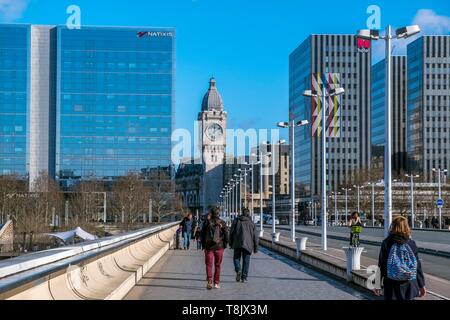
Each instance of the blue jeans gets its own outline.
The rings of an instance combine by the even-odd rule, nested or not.
[[[243,279],[247,279],[249,271],[251,255],[251,253],[244,249],[235,249],[234,252],[234,264],[236,273],[241,271],[241,278]],[[242,268],[241,265],[241,258],[242,260]]]
[[[184,249],[189,249],[190,247],[191,233],[189,232],[183,232],[184,245]]]

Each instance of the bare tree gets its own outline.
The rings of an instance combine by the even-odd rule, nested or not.
[[[10,211],[14,209],[10,207],[15,205],[15,201],[12,199],[14,194],[18,192],[25,192],[26,190],[25,182],[18,177],[20,176],[14,175],[10,175],[6,176],[0,176],[0,222],[5,223],[8,218],[11,214]]]
[[[46,233],[56,229],[61,220],[61,216],[63,205],[63,196],[54,180],[45,172],[41,172],[34,183],[34,189],[37,192],[19,193],[12,196],[15,204],[12,208],[12,215],[16,230],[18,233],[23,235],[23,247],[27,248],[26,238],[28,234],[29,237],[29,247],[32,248],[34,241],[34,235]]]
[[[132,173],[128,173],[127,175],[118,179],[115,183],[112,190],[111,205],[112,212],[119,218],[126,230],[129,230],[132,225],[138,222],[140,217],[148,211],[149,195],[149,189],[144,184],[144,180],[139,175]]]
[[[89,230],[92,226],[93,221],[97,221],[99,219],[100,213],[103,213],[104,207],[104,196],[105,188],[104,184],[96,180],[92,180],[88,181],[82,181],[75,185],[70,194],[68,202],[71,216],[69,222],[70,227],[81,227]]]
[[[175,192],[175,183],[171,179],[169,174],[164,171],[159,170],[151,174],[149,181],[150,187],[150,197],[152,201],[153,212],[157,219],[157,222],[161,222],[166,217],[179,215],[180,216],[184,216],[186,210],[184,207],[182,199],[180,195]]]

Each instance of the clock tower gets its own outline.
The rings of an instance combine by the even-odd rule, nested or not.
[[[211,78],[209,84],[209,88],[202,101],[202,110],[198,115],[199,131],[201,144],[203,168],[203,177],[201,195],[203,211],[206,213],[210,205],[214,205],[221,201],[219,197],[223,187],[223,174],[225,158],[226,140],[226,125],[227,115],[224,110],[223,101],[216,87],[216,80]]]

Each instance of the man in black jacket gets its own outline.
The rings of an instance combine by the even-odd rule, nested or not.
[[[234,221],[230,231],[230,246],[234,251],[234,262],[236,274],[236,281],[238,282],[242,281],[243,283],[247,282],[251,257],[252,253],[257,253],[258,249],[258,241],[255,224],[251,220],[249,209],[243,209],[243,215],[239,217]],[[241,267],[241,258],[243,262]]]

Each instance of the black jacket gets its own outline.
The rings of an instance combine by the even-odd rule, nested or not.
[[[249,217],[241,216],[234,221],[230,231],[230,247],[233,249],[244,249],[250,253],[256,253],[258,250],[258,246],[259,240],[256,234],[256,229],[255,225]]]
[[[226,248],[229,240],[228,233],[228,228],[223,220],[219,219],[215,220],[207,220],[203,226],[201,230],[201,242],[203,247],[207,250],[213,250],[213,251]],[[209,233],[210,228],[214,228],[218,223],[220,226],[220,236],[222,240],[221,243],[220,243],[216,245],[212,245],[206,241],[207,235],[208,231]]]
[[[416,243],[411,239],[396,235],[391,234],[388,238],[383,241],[380,252],[379,259],[379,265],[384,287],[384,295],[386,300],[411,300],[419,297],[419,288],[425,288],[425,281],[419,257]],[[387,277],[387,263],[391,249],[395,243],[400,244],[408,244],[414,252],[418,263],[417,274],[417,279],[409,281],[398,281],[392,280]]]

